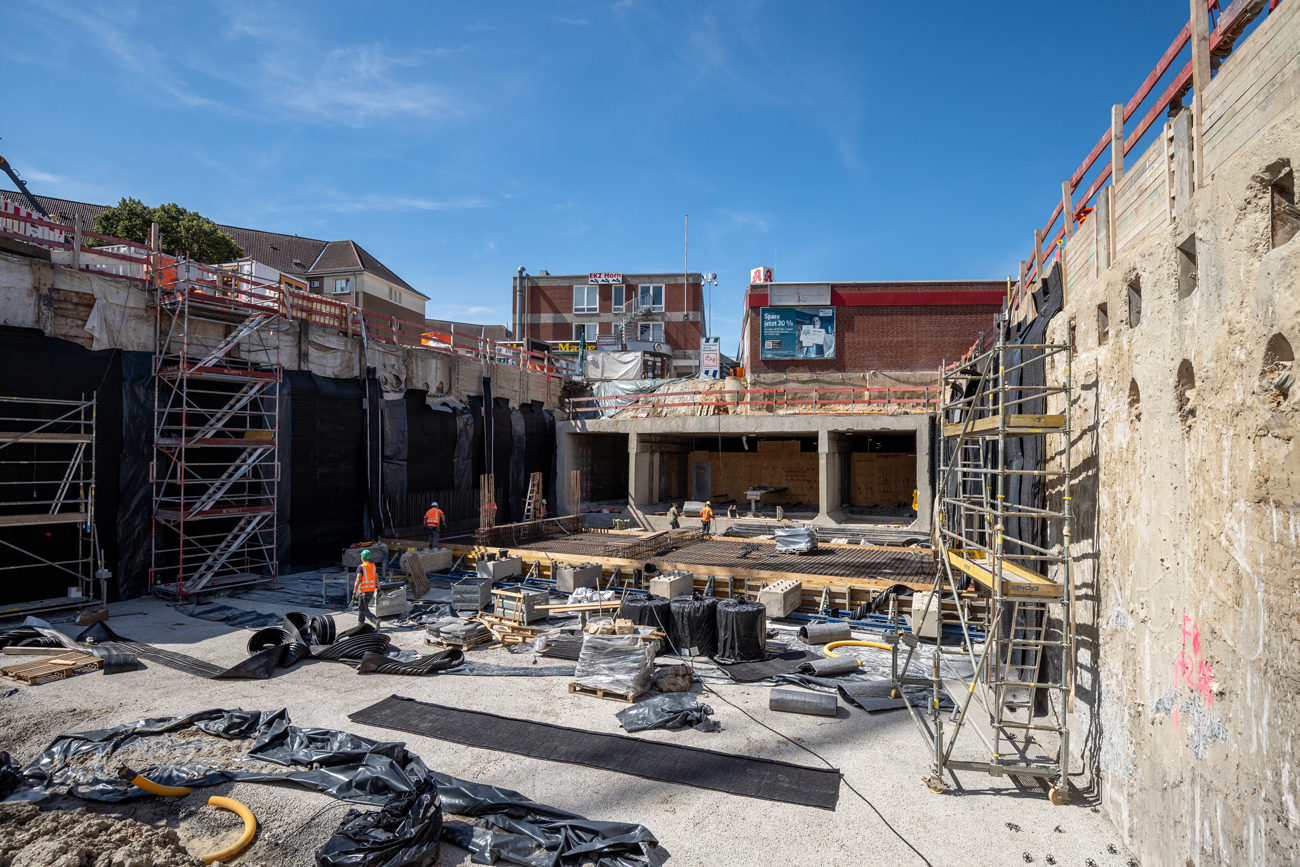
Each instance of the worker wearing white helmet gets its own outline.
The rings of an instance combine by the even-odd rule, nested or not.
[[[434,501],[429,510],[425,513],[424,522],[429,534],[429,550],[438,550],[439,535],[441,526],[445,523],[446,519],[445,513],[438,507],[438,503]]]

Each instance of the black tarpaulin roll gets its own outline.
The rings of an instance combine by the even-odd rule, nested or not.
[[[765,656],[766,612],[764,605],[744,600],[727,599],[717,603],[717,658],[719,662],[730,663],[760,660]]]
[[[719,604],[715,598],[701,598],[682,596],[670,600],[669,640],[673,650],[680,655],[695,656],[711,656],[717,651],[718,623],[716,612]]]
[[[657,596],[629,596],[624,598],[620,606],[618,617],[631,620],[634,625],[649,626],[670,635],[672,618],[670,600]]]

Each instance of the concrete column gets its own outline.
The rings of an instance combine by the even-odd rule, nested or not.
[[[843,506],[841,495],[841,479],[845,466],[844,444],[834,432],[822,429],[818,434],[819,498],[819,513],[816,520],[819,523],[837,523],[840,517],[839,513]]]
[[[917,517],[914,525],[917,529],[930,532],[931,524],[934,492],[930,472],[930,461],[931,449],[938,447],[932,439],[930,425],[924,422],[918,425],[915,433],[916,443]]]
[[[629,505],[636,509],[640,509],[653,502],[651,486],[651,445],[640,442],[640,435],[634,432],[628,434],[629,463],[629,485],[628,489]]]

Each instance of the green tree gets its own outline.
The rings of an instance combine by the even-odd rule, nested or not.
[[[117,205],[107,209],[96,217],[95,224],[97,232],[141,244],[147,244],[151,222],[158,222],[160,229],[160,244],[163,252],[177,256],[189,255],[193,259],[205,264],[219,264],[242,258],[245,252],[229,234],[223,232],[210,219],[173,203],[150,207],[135,198],[122,198]]]

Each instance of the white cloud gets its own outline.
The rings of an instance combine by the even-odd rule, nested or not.
[[[767,217],[755,213],[731,209],[721,209],[720,212],[736,224],[742,226],[752,226],[765,234],[772,225]]]

